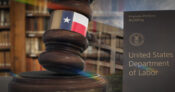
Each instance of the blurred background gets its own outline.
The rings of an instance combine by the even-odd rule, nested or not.
[[[87,50],[83,53],[83,57],[86,62],[86,67],[85,71],[91,72],[103,75],[107,79],[109,83],[107,88],[107,92],[122,92],[122,74],[123,66],[122,68],[123,56],[123,33],[124,25],[123,20],[124,11],[134,11],[157,10],[175,10],[174,0],[96,0],[90,5],[93,11],[93,15],[92,19],[89,24],[87,37],[89,41],[89,46]],[[17,2],[14,0],[0,0],[0,76],[13,76],[19,73],[29,71],[45,71],[45,69],[39,64],[37,59],[39,54],[45,50],[45,47],[42,40],[42,35],[46,30],[47,32],[50,15],[50,13],[47,7],[47,2],[53,2],[56,0],[33,0],[37,6],[30,5]],[[44,2],[45,6],[43,7],[38,1]]]

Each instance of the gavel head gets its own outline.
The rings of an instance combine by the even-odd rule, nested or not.
[[[39,61],[41,65],[47,69],[47,70],[59,73],[68,74],[76,74],[81,71],[83,71],[85,65],[84,61],[81,56],[81,54],[88,46],[88,42],[86,38],[88,23],[90,21],[91,15],[90,2],[91,4],[92,0],[58,0],[58,2],[55,2],[61,4],[63,7],[60,9],[52,11],[52,12],[49,25],[49,30],[47,30],[43,36],[43,40],[46,46],[46,51],[42,53],[39,57]]]

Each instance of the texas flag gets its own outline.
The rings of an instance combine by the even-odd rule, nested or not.
[[[51,22],[50,29],[65,29],[69,31],[73,31],[81,34],[84,36],[86,36],[87,30],[89,19],[85,16],[79,13],[71,11],[60,10],[56,10],[52,15],[52,16]]]

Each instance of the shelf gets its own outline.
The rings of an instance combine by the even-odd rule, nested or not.
[[[26,16],[29,17],[50,17],[50,14],[48,13],[45,14],[43,13],[44,14],[40,13],[42,14],[36,13],[27,13]]]
[[[3,48],[5,47],[1,48],[0,46],[0,51],[10,51],[10,47],[9,47]]]
[[[8,72],[12,72],[11,71],[10,67],[0,67],[0,73]]]
[[[9,9],[10,8],[9,5],[0,5],[0,9]]]
[[[26,31],[27,38],[28,37],[42,37],[45,31]]]
[[[109,62],[101,61],[100,62],[99,64],[101,65],[99,66],[110,67],[110,63]],[[97,65],[97,61],[93,60],[85,60],[86,63],[90,64]],[[115,68],[121,70],[123,70],[123,66],[118,64],[116,64]]]
[[[34,58],[38,58],[39,54],[35,54],[37,53],[33,54],[35,53],[31,54],[27,54],[27,57]]]
[[[32,53],[26,55],[29,57],[34,58],[38,58],[38,56],[44,51],[39,51],[36,53]]]
[[[6,29],[7,30],[11,29],[10,28],[10,26],[0,26],[0,30]]]

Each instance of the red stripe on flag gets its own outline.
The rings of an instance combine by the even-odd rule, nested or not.
[[[95,29],[97,29],[96,26],[96,21],[91,22],[93,23],[93,32],[94,32],[98,31]]]
[[[74,23],[73,21],[71,30],[78,33],[83,34],[81,35],[86,36],[86,27],[83,25],[79,23],[75,22]]]

